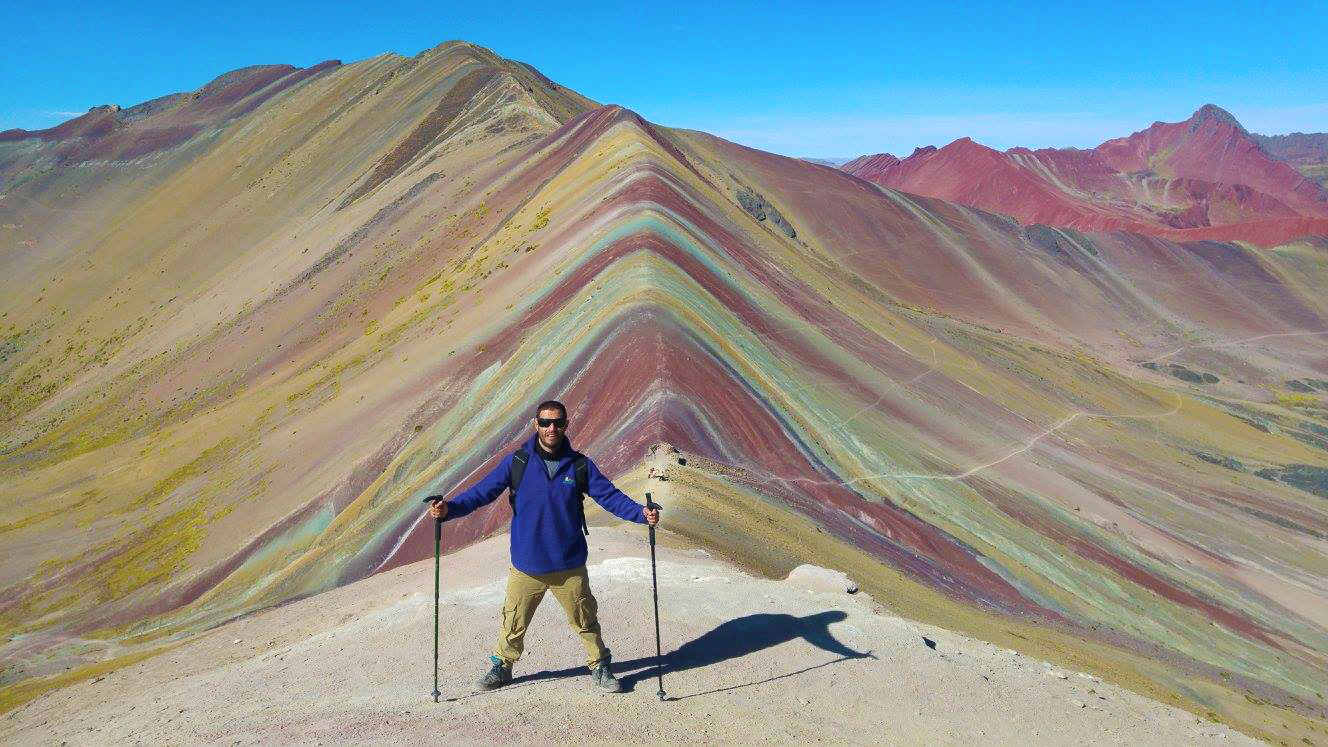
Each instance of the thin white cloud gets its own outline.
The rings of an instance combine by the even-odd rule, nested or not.
[[[1056,147],[1092,148],[1109,139],[1123,137],[1150,126],[1158,118],[1080,111],[1048,111],[1044,112],[990,112],[971,114],[862,116],[828,114],[823,116],[785,115],[731,117],[689,126],[759,149],[796,156],[840,157],[885,152],[904,157],[920,146],[931,145],[939,147],[965,136],[999,151],[1018,146],[1033,148]],[[1267,134],[1328,131],[1328,102],[1292,106],[1230,109],[1247,130]],[[1181,121],[1182,117],[1164,121]]]
[[[26,109],[17,112],[0,112],[0,131],[16,128],[32,131],[51,127],[74,117],[82,116],[87,111],[69,111]]]
[[[1001,149],[1017,146],[1035,147],[1093,147],[1106,140],[1144,128],[1151,123],[1088,112],[996,112],[965,115],[893,115],[874,117],[853,116],[742,118],[700,127],[727,139],[764,150],[797,155],[843,155],[888,152],[903,156],[922,145],[941,146],[966,136],[990,147]]]
[[[1297,132],[1328,132],[1328,101],[1294,106],[1249,108],[1233,113],[1245,128],[1253,132],[1270,135]]]

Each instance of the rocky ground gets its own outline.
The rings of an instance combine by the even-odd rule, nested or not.
[[[649,552],[643,527],[620,525],[592,530],[590,574],[616,671],[628,691],[615,695],[595,690],[583,666],[583,652],[556,602],[548,597],[536,615],[513,685],[488,693],[475,689],[497,634],[507,561],[507,536],[498,536],[443,558],[439,676],[443,703],[432,703],[433,561],[415,563],[332,591],[233,621],[165,653],[93,680],[48,693],[0,718],[0,740],[7,744],[416,743],[429,736],[457,742],[546,743],[556,741],[634,743],[820,742],[914,744],[1136,744],[1255,743],[1240,733],[1077,672],[1066,671],[977,640],[893,616],[863,593],[847,594],[832,574],[796,572],[784,581],[758,579],[695,548],[673,544],[657,549],[666,700],[657,698]]]

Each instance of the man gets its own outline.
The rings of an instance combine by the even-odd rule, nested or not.
[[[533,424],[536,433],[522,446],[528,467],[521,472],[518,485],[510,486],[514,455],[509,455],[485,477],[451,501],[443,501],[441,496],[431,496],[430,517],[446,520],[460,518],[495,500],[505,489],[514,488],[514,503],[510,534],[511,562],[502,617],[502,628],[490,670],[478,682],[483,689],[498,688],[512,681],[512,666],[521,657],[525,632],[546,590],[552,591],[587,651],[587,662],[594,684],[610,692],[621,692],[621,686],[611,671],[611,653],[602,641],[595,597],[590,591],[586,566],[588,548],[582,532],[584,521],[581,486],[578,482],[577,462],[584,459],[585,492],[605,509],[622,519],[655,526],[659,518],[659,509],[646,509],[618,490],[589,459],[573,450],[565,434],[568,425],[567,410],[559,401],[550,400],[539,404]]]

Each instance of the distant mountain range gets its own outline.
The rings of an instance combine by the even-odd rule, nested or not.
[[[1294,166],[1304,175],[1316,181],[1322,186],[1328,187],[1328,133],[1315,133],[1309,134],[1296,132],[1292,134],[1268,136],[1251,133],[1251,137],[1261,144],[1269,154]]]
[[[1328,134],[1264,136],[1247,132],[1229,112],[1207,104],[1182,123],[1155,123],[1143,131],[1108,141],[1092,149],[1031,149],[1019,147],[1000,152],[963,137],[941,148],[927,146],[902,159],[886,153],[859,157],[841,166],[844,171],[880,185],[1014,216],[1022,225],[1039,224],[1088,231],[1124,231],[1182,239],[1237,239],[1268,247],[1303,235],[1328,235]]]
[[[842,166],[852,160],[851,158],[823,158],[806,157],[799,159],[812,163],[829,166],[837,168]]]

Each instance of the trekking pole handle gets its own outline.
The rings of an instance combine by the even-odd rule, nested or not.
[[[442,503],[444,496],[442,495],[432,495],[422,499],[422,502],[430,504],[438,503]],[[435,520],[435,540],[441,540],[441,529],[444,518],[439,518]]]
[[[646,503],[646,508],[650,510],[658,510],[662,508],[659,504],[654,503],[651,498],[651,493],[645,493]],[[655,525],[648,525],[648,530],[652,551],[655,539]]]

